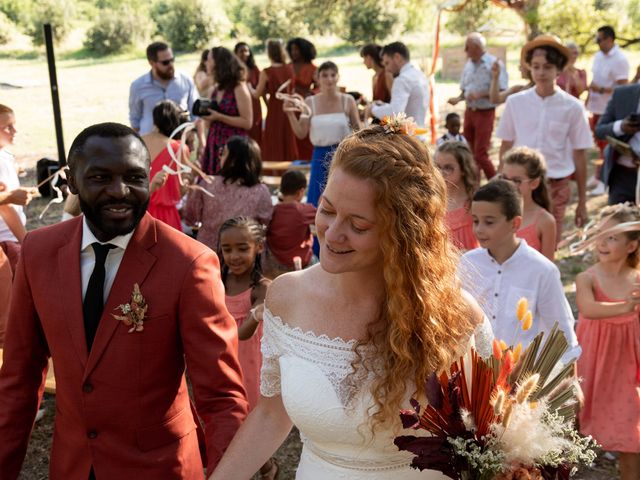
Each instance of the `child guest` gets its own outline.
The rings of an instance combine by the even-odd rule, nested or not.
[[[462,142],[467,144],[467,140],[465,138],[460,132],[461,124],[461,120],[459,114],[455,113],[449,113],[445,118],[445,127],[448,131],[444,135],[437,140],[437,145],[439,146],[443,143],[449,141],[455,141]]]
[[[435,163],[445,180],[447,188],[447,207],[446,222],[450,232],[450,236],[456,247],[462,250],[470,250],[478,246],[473,230],[473,222],[470,212],[471,202],[478,185],[478,176],[472,153],[466,143],[455,141],[447,141],[438,147],[435,154]]]
[[[509,151],[505,157],[501,178],[513,182],[519,190],[523,200],[523,218],[521,226],[516,235],[526,240],[528,245],[540,252],[552,261],[554,260],[556,241],[556,222],[551,212],[551,204],[548,191],[546,175],[546,164],[541,154],[535,150],[525,147],[518,147]]]
[[[227,308],[238,324],[238,357],[242,368],[244,384],[248,397],[250,410],[254,408],[260,396],[259,389],[261,362],[260,342],[262,335],[261,321],[266,291],[270,281],[262,275],[261,256],[264,247],[265,227],[250,217],[236,217],[226,221],[221,225],[219,233],[219,254],[221,258],[221,273],[226,292],[225,301]],[[279,467],[274,460],[270,458],[260,470],[261,478],[275,479]]]
[[[310,203],[301,203],[307,186],[305,174],[298,170],[289,170],[282,176],[280,188],[281,198],[280,203],[275,206],[267,235],[267,258],[268,272],[272,274],[272,278],[281,273],[294,270],[294,257],[300,257],[303,268],[309,265],[313,256],[313,236],[310,228],[315,222],[316,208]]]
[[[521,198],[513,184],[504,180],[495,180],[479,188],[473,198],[471,209],[475,234],[481,247],[468,252],[462,256],[459,268],[459,274],[464,288],[471,292],[480,303],[491,323],[496,338],[503,340],[509,345],[516,345],[521,342],[524,349],[539,332],[549,332],[557,321],[564,333],[570,348],[563,358],[565,363],[579,355],[580,351],[574,330],[574,318],[564,293],[559,270],[551,261],[516,236],[522,222]],[[533,316],[533,326],[525,332],[517,318],[517,304],[522,297],[526,298]]]
[[[586,435],[592,435],[604,450],[620,452],[619,463],[621,480],[637,480],[640,476],[640,324],[638,313],[640,302],[640,253],[639,249],[640,231],[635,231],[602,236],[596,243],[597,263],[576,277],[576,300],[579,312],[577,333],[583,352],[578,362],[578,375],[583,379],[582,384],[585,400],[579,416],[581,432]],[[603,230],[624,222],[640,222],[640,212],[637,207],[626,204],[607,207],[601,211],[602,218],[612,214],[612,218],[603,226]]]
[[[508,97],[496,134],[502,141],[500,149],[500,172],[502,169],[504,156],[513,146],[527,146],[536,149],[542,153],[547,163],[550,191],[553,206],[552,211],[556,221],[556,241],[560,240],[566,207],[571,196],[570,177],[575,176],[578,193],[578,200],[575,216],[575,224],[580,227],[587,220],[586,199],[586,150],[594,144],[582,104],[575,98],[556,86],[556,78],[567,64],[570,56],[569,50],[553,36],[541,35],[525,45],[522,50],[522,58],[529,69],[535,86],[529,89]]]

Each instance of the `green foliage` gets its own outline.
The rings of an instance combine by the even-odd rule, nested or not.
[[[216,0],[159,0],[152,9],[151,14],[158,28],[158,33],[166,39],[176,51],[195,51],[209,45],[214,37],[221,37],[226,36],[230,25],[223,9]]]
[[[236,22],[246,26],[248,33],[256,39],[262,42],[270,38],[280,38],[287,39],[296,36],[303,36],[308,33],[301,10],[298,5],[290,0],[241,0],[236,5],[236,11],[234,15]]]
[[[100,55],[105,55],[120,52],[127,48],[147,40],[155,26],[148,16],[142,12],[136,11],[127,6],[118,10],[107,8],[101,10],[97,19],[93,25],[87,32],[84,44],[85,48]]]
[[[0,12],[4,13],[13,23],[22,26],[27,24],[33,10],[35,4],[33,0],[0,0]]]
[[[380,2],[376,0],[365,0],[353,2],[347,12],[345,12],[345,22],[343,30],[339,33],[341,37],[348,41],[358,44],[384,39],[389,36],[399,20],[399,14],[394,6],[392,2]]]
[[[462,10],[458,12],[453,12],[448,15],[448,20],[445,25],[447,31],[463,36],[465,36],[470,32],[478,31],[479,27],[487,23],[491,14],[489,7],[489,0],[470,0]]]
[[[48,23],[52,25],[54,43],[59,43],[69,34],[72,29],[72,23],[75,11],[73,0],[39,0],[36,5],[30,17],[27,32],[35,45],[44,45],[44,37],[43,24]]]
[[[7,15],[0,10],[0,45],[8,44],[12,38],[15,31],[15,26]]]

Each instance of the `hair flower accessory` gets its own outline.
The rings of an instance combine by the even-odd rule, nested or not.
[[[122,304],[116,307],[116,310],[120,309],[122,315],[111,314],[115,319],[124,323],[127,327],[131,327],[128,331],[128,333],[144,331],[143,325],[148,307],[144,298],[141,293],[139,285],[136,282],[131,297],[131,302],[126,304]]]
[[[406,113],[402,112],[390,116],[386,116],[381,119],[380,124],[384,129],[386,133],[403,134],[412,136],[426,133],[427,130],[418,126],[412,117],[407,117]]]

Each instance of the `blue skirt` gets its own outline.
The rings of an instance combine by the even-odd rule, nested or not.
[[[310,177],[307,195],[307,202],[312,204],[317,207],[319,199],[324,189],[327,180],[327,176],[334,153],[338,145],[329,146],[314,146],[312,155]]]

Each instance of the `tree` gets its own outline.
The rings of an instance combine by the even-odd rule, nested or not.
[[[539,12],[541,0],[490,0],[495,4],[504,8],[508,8],[514,10],[522,19],[525,25],[525,32],[528,39],[532,39],[541,33],[540,24]],[[571,2],[563,2],[566,4]]]

